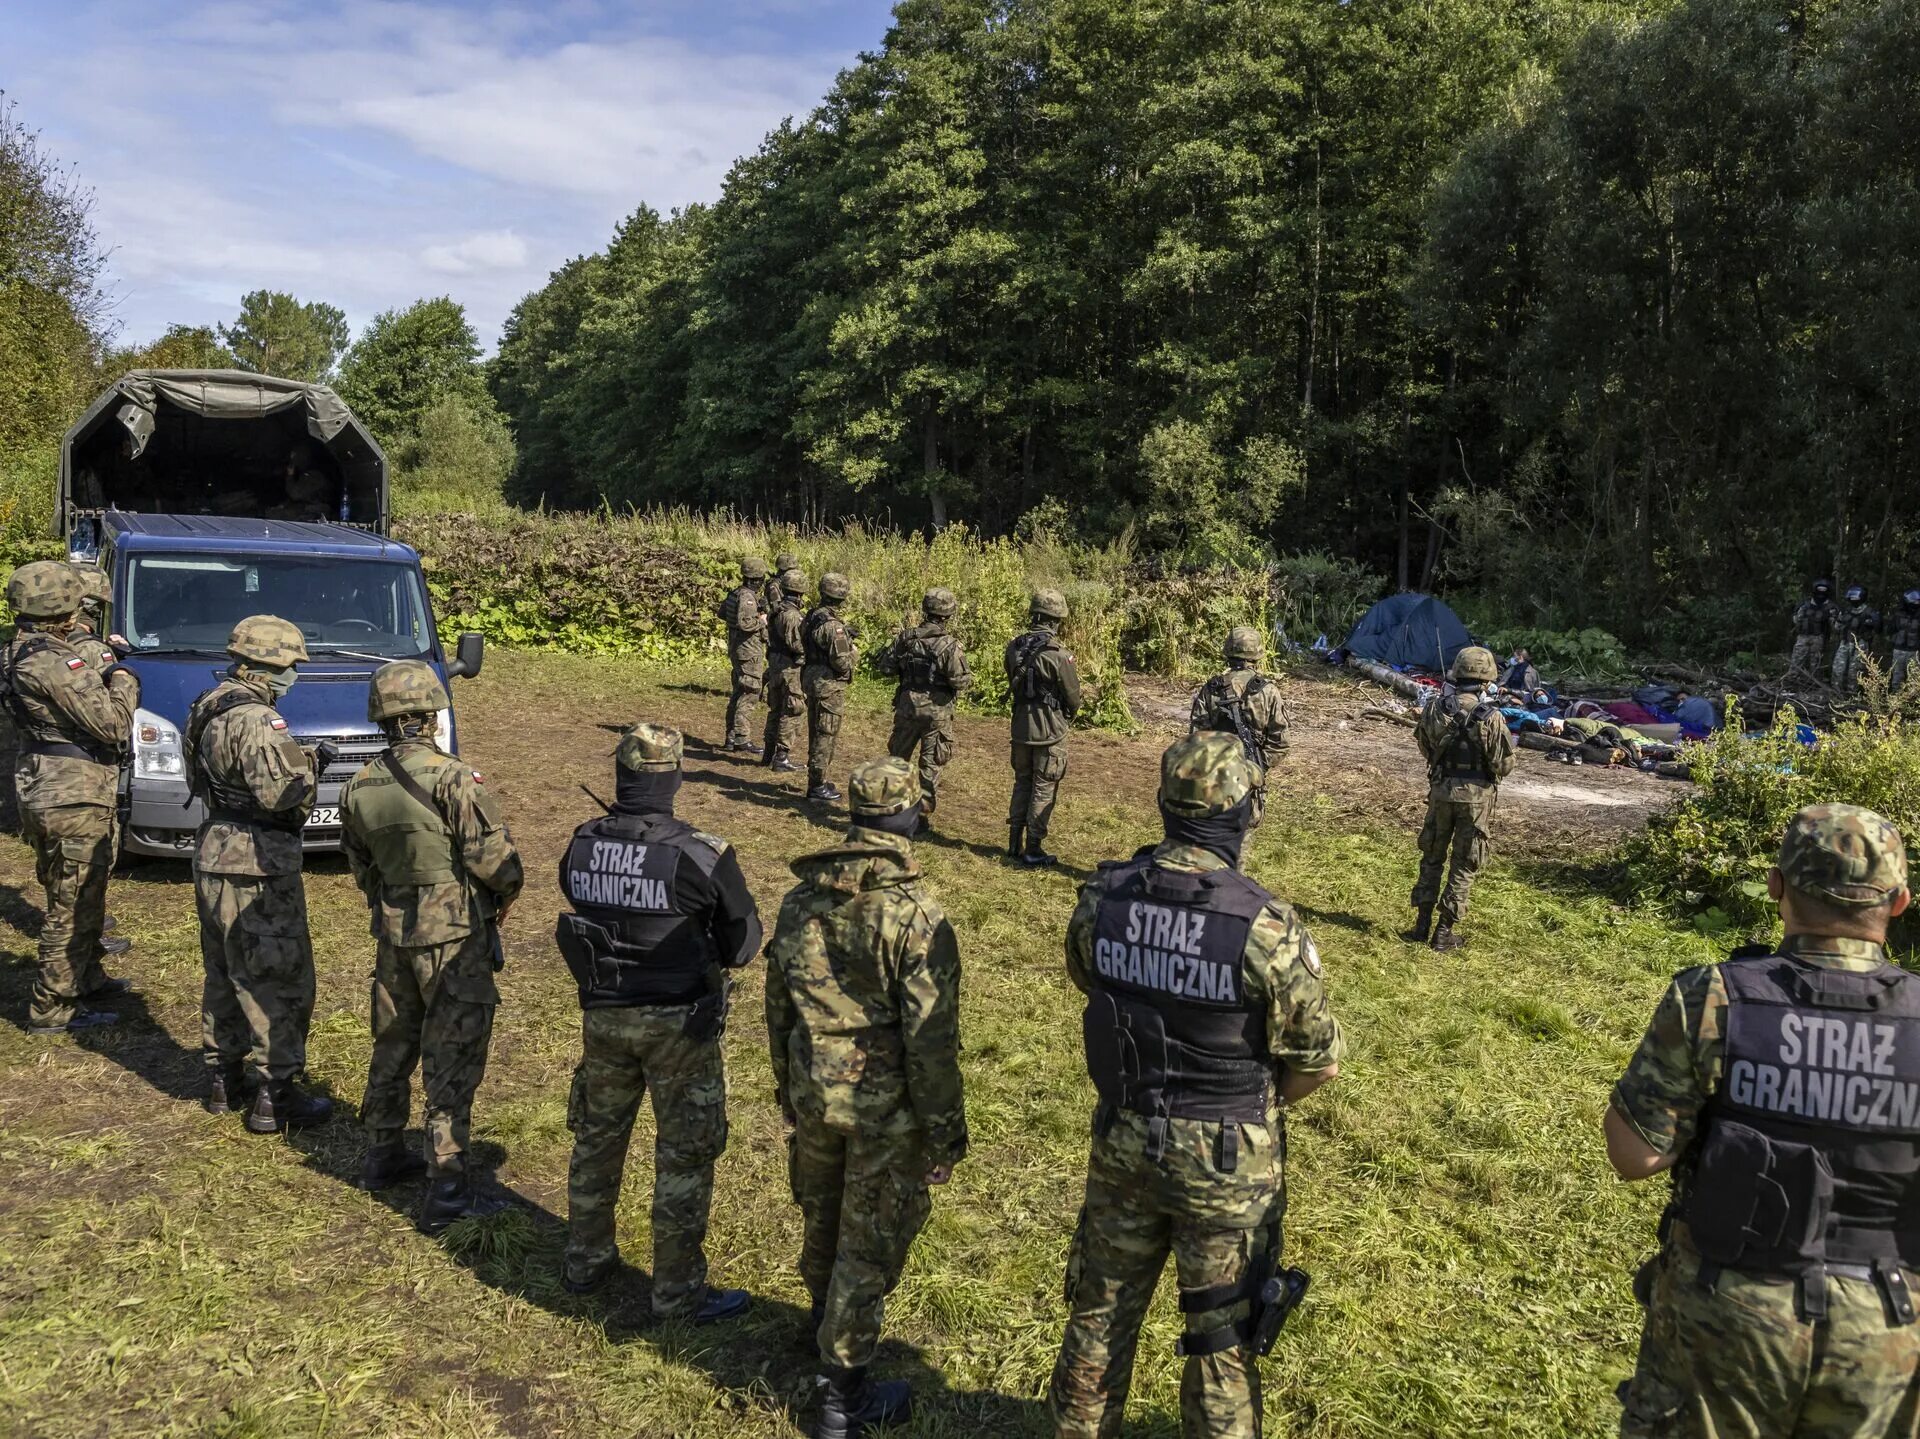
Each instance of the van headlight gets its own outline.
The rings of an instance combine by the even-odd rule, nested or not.
[[[455,753],[454,722],[452,709],[448,708],[437,712],[436,738],[440,747],[449,754]]]
[[[184,752],[180,732],[161,716],[144,709],[137,709],[133,718],[132,734],[133,754],[133,773],[136,778],[181,780],[185,778]]]

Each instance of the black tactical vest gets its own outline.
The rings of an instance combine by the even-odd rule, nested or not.
[[[1677,1204],[1704,1259],[1751,1273],[1802,1274],[1826,1264],[1920,1264],[1920,979],[1888,963],[1868,972],[1829,969],[1791,957],[1773,955],[1730,960],[1719,968],[1729,995],[1723,1077],[1706,1110],[1705,1125]]]
[[[1034,630],[1014,639],[1010,666],[1012,695],[1018,701],[1026,705],[1055,709],[1064,708],[1054,686],[1042,675],[1037,663],[1040,655],[1056,642],[1056,636],[1048,630]]]
[[[561,864],[563,893],[575,912],[560,916],[556,938],[577,983],[583,1008],[693,1003],[709,993],[708,973],[721,959],[708,928],[708,915],[685,912],[677,883],[681,865],[692,865],[711,876],[720,854],[697,837],[689,824],[667,815],[611,815],[579,827]]]
[[[1162,868],[1145,854],[1127,862],[1102,867],[1103,890],[1093,927],[1093,993],[1082,1019],[1089,1071],[1103,1104],[1150,1116],[1265,1123],[1270,1077],[1264,1003],[1247,997],[1244,951],[1252,922],[1272,898],[1261,886],[1230,869],[1197,874]]]
[[[937,661],[933,641],[940,636],[938,631],[930,633],[917,628],[906,631],[899,644],[898,671],[901,688],[927,693],[934,688],[937,674]]]
[[[1461,705],[1458,694],[1449,694],[1437,701],[1448,721],[1448,726],[1440,743],[1436,746],[1432,763],[1433,772],[1439,778],[1488,784],[1494,784],[1484,727],[1490,719],[1505,725],[1496,708],[1483,702],[1469,709]]]

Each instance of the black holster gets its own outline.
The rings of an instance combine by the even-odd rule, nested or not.
[[[729,1014],[733,982],[730,977],[722,977],[719,988],[693,1003],[683,1027],[683,1035],[700,1043],[716,1041],[723,1036]]]

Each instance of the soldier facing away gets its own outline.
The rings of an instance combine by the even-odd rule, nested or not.
[[[767,635],[768,669],[766,696],[768,710],[763,746],[763,762],[776,773],[790,773],[797,769],[790,756],[808,709],[803,682],[806,577],[797,568],[783,570],[779,577],[780,604],[770,612]]]
[[[1810,585],[1809,596],[1797,605],[1792,616],[1794,635],[1790,663],[1790,674],[1805,679],[1814,679],[1821,673],[1827,640],[1833,633],[1838,617],[1833,597],[1833,581],[1820,577]]]
[[[202,1046],[210,1083],[204,1105],[212,1114],[246,1107],[248,1130],[266,1135],[329,1118],[332,1101],[306,1092],[300,1084],[315,996],[315,973],[302,871],[304,825],[318,791],[317,761],[296,742],[274,703],[291,688],[308,653],[298,626],[265,614],[241,620],[231,633],[227,651],[234,661],[222,682],[195,700],[182,737],[193,791],[207,806],[196,844],[194,871],[203,963]],[[255,1087],[250,1107],[244,1095],[249,1079]]]
[[[763,690],[767,658],[767,615],[762,606],[762,592],[767,576],[766,561],[753,555],[740,562],[741,584],[728,594],[719,610],[726,625],[731,671],[731,688],[726,720],[726,747],[729,752],[757,754],[761,751],[750,738],[751,712]]]
[[[1252,1439],[1263,1431],[1257,1356],[1268,1352],[1289,1309],[1305,1291],[1305,1275],[1280,1268],[1285,1192],[1284,1110],[1336,1076],[1344,1039],[1326,1001],[1318,952],[1293,909],[1237,871],[1260,775],[1233,736],[1205,731],[1175,743],[1163,756],[1159,801],[1166,839],[1128,861],[1105,864],[1083,887],[1067,935],[1068,976],[1088,997],[1083,1023],[1088,1070],[1098,1094],[1084,1202],[1068,1262],[1066,1294],[1071,1311],[1049,1391],[1049,1407],[1059,1439],[1112,1439],[1119,1434],[1142,1322],[1169,1254],[1175,1259],[1184,1322],[1181,1412],[1185,1439]]]
[[[127,981],[109,978],[100,966],[121,753],[129,741],[140,685],[131,671],[113,666],[102,675],[68,639],[83,598],[82,584],[69,565],[55,561],[35,561],[17,568],[7,581],[6,599],[19,621],[0,676],[17,740],[15,781],[22,835],[33,848],[45,905],[29,1019],[31,1033],[49,1035],[116,1022],[115,1013],[85,1008],[85,1001],[128,991]]]
[[[1448,675],[1453,684],[1424,708],[1415,730],[1416,741],[1429,769],[1428,813],[1419,836],[1420,866],[1411,901],[1418,911],[1414,926],[1402,936],[1412,943],[1430,942],[1435,951],[1448,952],[1461,945],[1454,926],[1465,916],[1471,884],[1488,855],[1499,783],[1513,770],[1514,743],[1498,708],[1481,700],[1480,687],[1495,680],[1496,664],[1490,651],[1471,645],[1459,651]]]
[[[103,679],[131,649],[121,636],[105,634],[111,597],[111,581],[97,565],[75,563],[72,567],[82,584],[82,601],[66,640]],[[101,950],[104,957],[119,954],[131,949],[131,940],[113,937],[118,924],[111,912],[103,914]],[[120,821],[117,803],[108,839],[108,853],[115,856],[119,853]]]
[[[565,1287],[578,1294],[597,1290],[620,1263],[614,1224],[628,1146],[641,1100],[651,1091],[656,1129],[652,1214],[653,1274],[651,1303],[655,1317],[706,1323],[736,1316],[749,1304],[745,1290],[711,1290],[705,1250],[715,1163],[727,1144],[727,1086],[722,1045],[732,983],[725,972],[748,964],[760,951],[763,929],[736,856],[725,840],[696,830],[673,814],[681,779],[682,735],[669,727],[641,723],[624,735],[616,752],[615,801],[609,813],[579,826],[561,862],[560,885],[572,912],[560,915],[555,938],[577,984],[582,1010],[582,1058],[574,1077],[567,1118],[575,1139],[570,1164]]]
[[[1235,735],[1249,761],[1258,768],[1259,778],[1251,813],[1251,825],[1257,828],[1263,816],[1269,775],[1289,748],[1289,717],[1277,683],[1258,669],[1265,648],[1258,630],[1241,625],[1230,630],[1222,650],[1229,668],[1211,679],[1195,694],[1190,715],[1190,732],[1219,731]]]
[[[761,606],[763,614],[771,619],[785,600],[786,592],[782,583],[783,578],[789,571],[798,571],[801,567],[800,558],[789,552],[782,552],[777,556],[774,567],[761,586]]]
[[[843,796],[828,778],[836,755],[837,738],[843,724],[847,692],[855,671],[857,655],[853,632],[837,613],[850,594],[850,583],[843,575],[828,573],[820,582],[817,607],[806,617],[803,630],[804,660],[802,680],[807,706],[809,747],[807,799],[818,802],[836,802]]]
[[[496,1212],[504,1202],[475,1187],[466,1156],[472,1102],[484,1074],[498,992],[494,974],[503,963],[497,926],[523,885],[522,865],[495,801],[474,772],[438,748],[437,716],[450,702],[437,673],[422,660],[388,662],[373,674],[367,717],[380,725],[390,746],[353,776],[342,793],[343,847],[354,878],[367,899],[377,948],[371,1002],[373,1046],[362,1113],[369,1141],[358,1186],[374,1192],[426,1172],[433,1182],[420,1212],[420,1229],[431,1234],[466,1216]],[[411,1111],[410,1080],[417,1061],[425,1092],[425,1159],[407,1154],[402,1140]]]
[[[1896,692],[1904,688],[1915,659],[1920,653],[1920,588],[1912,588],[1903,593],[1899,606],[1888,619],[1888,632],[1892,655],[1892,663],[1889,680],[1890,688]]]
[[[1083,699],[1075,659],[1059,641],[1059,630],[1068,614],[1065,598],[1054,589],[1036,591],[1030,603],[1029,630],[1007,644],[1003,661],[1012,700],[1011,761],[1014,777],[1008,820],[1008,856],[1030,867],[1044,867],[1058,862],[1044,847],[1059,787],[1067,771],[1066,735]]]
[[[930,1213],[929,1186],[946,1182],[968,1143],[959,1063],[959,956],[955,934],[924,885],[909,840],[919,821],[918,780],[905,761],[890,759],[863,764],[851,777],[851,826],[842,844],[793,862],[799,882],[784,898],[768,953],[766,1017],[777,1100],[790,1127],[790,1175],[805,1220],[800,1270],[813,1302],[812,1318],[827,1382],[817,1435],[829,1439],[861,1434],[868,1426],[902,1422],[912,1409],[906,1381],[872,1382],[866,1372],[878,1345],[885,1299],[901,1276],[910,1245]]]
[[[952,591],[936,587],[927,591],[922,602],[923,623],[904,630],[880,660],[881,672],[897,676],[893,726],[888,745],[891,757],[912,761],[917,748],[924,828],[935,812],[941,771],[952,758],[955,741],[953,725],[955,700],[973,685],[962,644],[947,628],[958,607]]]
[[[1675,1178],[1657,1252],[1634,1284],[1647,1315],[1635,1373],[1623,1390],[1622,1436],[1633,1439],[1679,1436],[1815,1439],[1914,1434],[1913,1381],[1920,1364],[1920,1332],[1912,1292],[1920,1251],[1920,978],[1888,962],[1883,945],[1889,923],[1909,906],[1905,844],[1899,832],[1877,814],[1850,805],[1803,809],[1789,826],[1767,888],[1780,905],[1785,934],[1778,945],[1745,946],[1724,963],[1687,969],[1674,978],[1614,1093],[1604,1121],[1609,1161],[1630,1182],[1671,1170]]]
[[[1831,675],[1833,686],[1844,695],[1850,695],[1858,689],[1865,662],[1881,627],[1881,613],[1868,603],[1864,587],[1855,583],[1847,588],[1844,606],[1837,613],[1834,626],[1839,639],[1833,658]]]

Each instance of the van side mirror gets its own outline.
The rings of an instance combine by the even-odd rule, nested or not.
[[[469,632],[461,635],[457,641],[454,660],[446,667],[449,678],[476,677],[481,673],[484,659],[484,637],[477,633]]]

